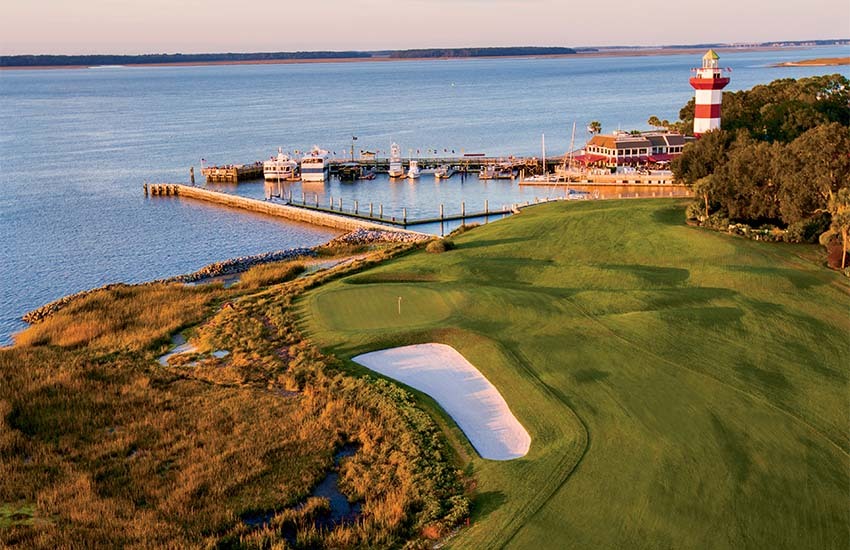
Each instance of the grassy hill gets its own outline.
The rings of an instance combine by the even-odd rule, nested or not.
[[[316,289],[299,302],[302,325],[322,348],[346,359],[365,351],[432,340],[455,346],[494,383],[533,438],[526,458],[508,462],[480,460],[455,426],[426,397],[421,400],[445,426],[462,462],[467,462],[478,484],[472,525],[450,541],[453,548],[847,548],[850,544],[848,394],[850,303],[848,281],[820,266],[811,247],[758,243],[683,225],[683,205],[662,201],[606,201],[545,205],[456,237],[457,250],[438,255],[420,252]]]

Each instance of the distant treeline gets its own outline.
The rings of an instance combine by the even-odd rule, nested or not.
[[[540,55],[564,55],[577,53],[576,49],[563,47],[490,47],[486,48],[460,48],[438,49],[418,49],[394,51],[389,53],[389,57],[396,58],[423,58],[466,57],[494,57]]]
[[[848,43],[850,39],[843,39],[811,40],[785,41],[780,41],[740,44],[716,43],[694,44],[679,44],[663,46],[662,49],[684,49],[707,48],[726,48],[739,46],[758,47],[797,46],[806,46],[810,45],[821,46],[841,45]]]
[[[357,58],[369,58],[373,54],[357,51],[314,51],[310,52],[275,52],[241,53],[161,54],[123,55],[23,55],[0,57],[0,66],[13,67],[42,66],[119,65],[172,63],[227,62],[328,59]]]
[[[478,57],[518,56],[529,55],[556,55],[577,53],[577,49],[561,47],[502,47],[496,48],[424,49],[396,51],[326,51],[292,52],[222,53],[181,54],[108,55],[30,55],[0,56],[0,66],[11,67],[120,65],[149,64],[192,63],[271,61],[300,60],[345,59],[355,58],[364,59],[379,57],[402,58]],[[583,48],[579,51],[596,51],[591,48]]]

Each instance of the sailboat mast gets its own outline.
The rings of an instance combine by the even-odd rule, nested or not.
[[[543,133],[542,136],[542,170],[544,175],[547,175],[546,158],[545,137],[545,133]]]
[[[572,160],[574,148],[574,144],[576,127],[576,121],[574,120],[570,145],[569,158],[569,163],[568,168],[571,169],[572,167]]]

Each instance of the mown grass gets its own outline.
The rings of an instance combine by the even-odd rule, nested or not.
[[[455,237],[456,250],[437,255],[421,252],[311,291],[300,303],[301,323],[323,349],[345,359],[370,350],[436,340],[456,347],[494,383],[533,438],[529,456],[509,463],[480,460],[431,400],[419,397],[446,429],[475,474],[477,495],[471,525],[449,543],[456,548],[844,548],[850,546],[848,392],[850,344],[849,281],[823,267],[810,247],[765,244],[709,232],[682,224],[684,206],[666,201],[605,201],[538,206],[514,217]],[[398,295],[416,318],[410,323],[393,311]],[[365,370],[349,362],[352,373]]]
[[[148,285],[99,291],[82,297],[18,336],[15,347],[0,352],[0,547],[216,547],[308,548],[393,547],[425,535],[443,535],[469,514],[460,474],[455,470],[437,427],[406,393],[391,384],[348,376],[303,340],[292,319],[291,300],[306,288],[336,276],[332,270],[284,284],[274,284],[299,272],[298,266],[257,267],[247,274],[247,284],[226,289],[219,286]],[[357,445],[357,452],[341,464],[340,481],[344,494],[362,503],[363,516],[357,523],[317,530],[311,518],[327,509],[324,502],[307,497],[332,465],[335,451],[348,442]],[[185,328],[202,351],[226,349],[231,352],[226,358],[207,357],[194,366],[161,367],[155,360],[173,332]],[[406,250],[401,245],[337,270],[348,273]],[[274,515],[267,526],[254,528],[241,520],[258,512]]]

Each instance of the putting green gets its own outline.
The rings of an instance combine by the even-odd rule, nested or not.
[[[362,331],[407,328],[443,321],[453,311],[441,292],[424,287],[406,284],[378,285],[363,285],[359,284],[338,287],[331,291],[314,296],[313,309],[316,313],[318,322],[328,329],[342,331]]]

